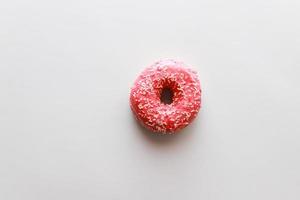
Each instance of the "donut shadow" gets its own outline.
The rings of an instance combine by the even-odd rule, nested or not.
[[[199,115],[192,121],[193,122],[183,129],[173,134],[160,134],[154,133],[149,130],[143,126],[137,121],[133,115],[134,114],[131,114],[131,118],[135,126],[138,131],[137,131],[143,138],[144,139],[149,143],[150,143],[155,146],[164,146],[175,145],[179,143],[184,143],[189,141],[193,139],[195,135],[195,134],[199,134],[200,131],[197,131],[199,124],[201,121],[201,115],[199,112]]]

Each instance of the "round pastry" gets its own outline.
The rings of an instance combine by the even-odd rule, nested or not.
[[[197,115],[201,106],[201,92],[200,83],[196,73],[190,69],[182,62],[171,60],[160,60],[144,70],[135,81],[130,94],[130,106],[137,120],[145,127],[153,132],[160,133],[169,133],[171,134],[180,130],[190,124]]]

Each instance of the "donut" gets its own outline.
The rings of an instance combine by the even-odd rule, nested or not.
[[[136,79],[130,93],[130,107],[136,119],[146,128],[155,133],[167,134],[166,133],[172,134],[177,132],[191,123],[197,115],[201,106],[201,89],[199,80],[196,72],[188,68],[183,62],[168,59],[166,60],[161,60],[146,68]]]

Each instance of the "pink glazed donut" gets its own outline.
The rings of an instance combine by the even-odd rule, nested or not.
[[[130,97],[130,106],[136,118],[141,124],[152,132],[165,134],[166,132],[171,134],[180,130],[190,124],[197,115],[201,106],[201,89],[199,80],[196,73],[190,69],[188,69],[184,63],[177,61],[167,59],[169,60],[161,60],[146,68],[137,78],[131,90]]]

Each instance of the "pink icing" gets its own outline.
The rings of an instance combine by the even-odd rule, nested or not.
[[[154,132],[161,133],[173,133],[189,125],[197,115],[201,106],[201,89],[199,80],[196,73],[187,67],[184,63],[173,60],[161,60],[146,68],[137,78],[131,90],[130,97],[130,105],[133,112],[138,121],[145,127]],[[167,88],[172,91],[173,96],[171,104],[166,104],[161,101],[161,92]]]

